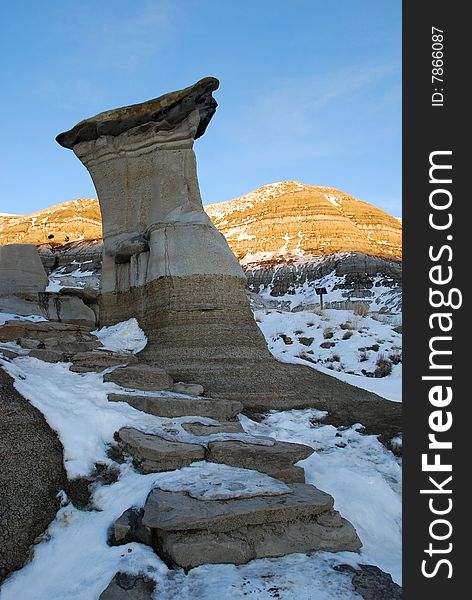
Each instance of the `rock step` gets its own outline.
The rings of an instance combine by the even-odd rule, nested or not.
[[[171,418],[185,416],[198,416],[211,418],[220,421],[229,421],[242,411],[242,405],[239,401],[229,400],[213,399],[197,397],[174,396],[170,395],[161,397],[120,394],[109,394],[107,400],[117,402],[125,402],[139,410],[157,416]]]
[[[134,364],[120,367],[111,372],[104,375],[104,381],[108,382],[112,382],[122,387],[135,390],[146,391],[166,391],[173,390],[174,384],[173,380],[164,369],[146,364]]]
[[[132,455],[135,466],[143,473],[157,472],[174,470],[188,465],[195,461],[204,460],[205,456],[205,449],[202,445],[180,442],[173,442],[152,434],[147,434],[133,428],[123,428],[115,435],[122,449]]]
[[[36,323],[26,320],[9,320],[0,327],[0,341],[15,341],[21,338],[37,339],[52,338],[60,339],[63,341],[71,339],[77,341],[97,341],[97,338],[91,334],[92,327],[61,322],[41,321]]]
[[[140,525],[150,531],[153,548],[169,563],[176,564],[186,569],[209,563],[225,563],[242,564],[256,558],[283,556],[295,552],[307,552],[316,550],[335,551],[354,551],[360,549],[361,543],[352,525],[333,510],[333,498],[329,495],[307,484],[291,484],[290,493],[274,496],[260,496],[227,500],[198,500],[182,492],[169,492],[156,488],[151,491],[145,505]]]
[[[97,372],[112,367],[136,363],[138,359],[133,355],[125,353],[119,353],[106,350],[93,350],[91,351],[81,352],[76,354],[71,357],[72,365],[70,368],[71,371],[80,373],[87,372]]]
[[[232,421],[220,422],[216,424],[204,424],[196,422],[192,423],[183,423],[182,425],[183,429],[192,434],[198,436],[206,436],[221,433],[244,433],[244,429],[239,420]]]
[[[308,457],[313,454],[314,448],[302,444],[274,441],[273,445],[262,446],[258,444],[236,440],[211,441],[208,445],[206,459],[211,462],[222,463],[232,466],[251,469],[271,474],[275,472],[281,472],[292,467],[295,463]]]
[[[236,467],[250,469],[264,473],[288,483],[304,483],[304,468],[292,466],[297,462],[311,455],[315,451],[311,447],[302,445],[276,441],[269,438],[261,438],[261,441],[270,441],[273,445],[263,445],[254,443],[250,441],[222,441],[210,442],[207,447],[197,443],[189,443],[177,441],[169,441],[157,435],[144,433],[134,428],[126,427],[119,430],[115,435],[122,449],[133,457],[133,463],[137,469],[144,473],[168,471],[186,466],[195,461],[204,460]]]

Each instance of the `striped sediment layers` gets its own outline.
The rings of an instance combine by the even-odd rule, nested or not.
[[[57,138],[60,144],[73,150],[90,172],[98,194],[103,225],[103,256],[100,301],[100,321],[103,326],[133,317],[137,317],[149,340],[141,359],[164,367],[174,378],[202,383],[210,396],[238,399],[251,409],[288,408],[311,406],[329,409],[334,420],[343,421],[342,411],[353,405],[358,414],[345,416],[351,422],[360,421],[363,405],[368,404],[371,414],[392,415],[392,422],[386,417],[383,421],[395,434],[400,428],[398,409],[387,401],[304,367],[284,365],[273,358],[251,313],[245,290],[246,276],[223,235],[217,229],[203,209],[197,178],[193,141],[203,134],[217,106],[211,94],[219,85],[215,78],[205,78],[192,86],[144,103],[109,111],[83,121]],[[379,420],[366,423],[367,416],[361,420],[374,431]]]

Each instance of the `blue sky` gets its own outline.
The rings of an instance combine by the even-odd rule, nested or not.
[[[401,211],[401,0],[49,0],[45,2],[4,0],[0,26],[0,60],[3,82],[0,100],[3,115],[0,155],[2,174],[0,212],[27,213],[70,199],[96,196],[90,177],[74,154],[55,143],[55,136],[81,120],[104,110],[146,100],[186,86],[209,74],[220,79],[220,89],[214,94],[220,105],[204,136],[195,143],[203,203],[219,202],[239,196],[267,183],[293,178],[312,185],[330,185],[372,203],[399,217]]]

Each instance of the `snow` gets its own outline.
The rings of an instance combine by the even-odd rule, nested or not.
[[[104,327],[96,331],[92,332],[102,343],[104,348],[109,350],[116,351],[127,352],[135,354],[143,350],[147,343],[147,338],[134,317],[128,320],[109,327]]]
[[[340,429],[323,424],[323,412],[312,409],[269,413],[260,423],[240,416],[247,434],[217,434],[198,438],[199,443],[207,444],[210,439],[240,439],[245,435],[259,443],[266,443],[262,436],[310,445],[316,452],[298,465],[305,467],[306,481],[333,495],[336,509],[355,526],[363,543],[360,553],[331,553],[295,554],[280,558],[255,560],[246,565],[205,565],[192,570],[187,575],[180,569],[170,570],[148,546],[134,543],[121,546],[108,546],[107,539],[110,526],[130,506],[142,507],[150,490],[156,485],[163,489],[182,490],[201,498],[260,493],[261,485],[268,493],[283,493],[284,484],[267,476],[242,469],[202,462],[172,472],[143,475],[136,472],[129,461],[118,466],[106,454],[115,432],[126,425],[170,439],[195,442],[195,437],[181,427],[186,422],[214,423],[211,419],[199,417],[164,419],[140,412],[124,402],[108,402],[107,393],[128,391],[104,380],[101,373],[73,373],[65,363],[50,364],[25,356],[10,360],[0,360],[1,365],[13,376],[17,390],[43,413],[51,427],[57,431],[64,448],[64,463],[69,478],[90,475],[98,462],[119,468],[119,479],[110,485],[95,483],[92,499],[97,510],[81,511],[66,502],[35,549],[33,560],[5,582],[2,588],[2,600],[38,600],[96,600],[116,572],[145,573],[157,582],[156,595],[161,600],[218,600],[223,596],[242,600],[250,596],[256,600],[279,597],[289,600],[360,600],[352,587],[349,574],[333,571],[335,564],[376,564],[401,583],[401,462],[373,436],[362,435],[355,427]],[[371,315],[362,318],[351,311],[298,312],[259,310],[256,317],[273,353],[282,360],[307,364],[336,376],[357,379],[360,387],[382,384],[397,400],[396,380],[401,381],[401,365],[395,366],[391,376],[379,379],[347,374],[345,370],[373,369],[376,353],[368,350],[368,360],[359,364],[357,348],[377,342],[384,353],[401,347],[401,336],[393,331],[394,319],[375,320]],[[107,349],[137,353],[147,342],[134,318],[126,322],[94,332]],[[342,356],[339,373],[327,368],[329,352],[319,348],[327,326],[333,329],[337,352]],[[342,340],[345,330],[339,326],[349,321],[354,325],[350,339]],[[299,354],[312,348],[316,365],[300,358]],[[296,337],[315,337],[311,348],[302,345]],[[290,335],[295,342],[287,347],[280,338],[280,332]],[[400,448],[401,437],[392,441]]]
[[[219,464],[203,461],[193,463],[189,466],[174,471],[161,474],[156,480],[156,487],[166,491],[183,491],[194,498],[202,500],[223,500],[233,498],[248,498],[261,495],[277,495],[291,493],[290,489],[285,483],[256,471]]]
[[[21,316],[16,314],[8,313],[4,313],[0,312],[0,325],[2,325],[8,321],[13,320],[26,320],[36,322],[46,321],[45,317],[35,315],[25,316]]]
[[[392,365],[392,373],[385,377],[379,378],[363,376],[362,369],[372,374],[380,357],[388,360],[401,358],[402,346],[402,336],[393,330],[398,324],[398,316],[383,315],[381,319],[372,315],[362,316],[357,315],[351,310],[298,311],[294,312],[271,309],[259,309],[254,312],[256,320],[273,355],[281,361],[309,366],[329,375],[336,377],[353,385],[373,392],[393,401],[401,401],[402,389],[402,364]],[[313,338],[311,345],[307,346],[301,342],[299,338]],[[291,338],[293,344],[286,344],[280,335],[285,335]],[[326,342],[334,344],[329,348],[323,348],[319,345]]]
[[[296,464],[305,468],[306,481],[333,495],[336,509],[355,526],[363,545],[359,562],[366,564],[375,564],[385,571],[391,573],[396,582],[401,583],[401,527],[402,513],[401,490],[401,462],[377,440],[376,436],[363,435],[353,427],[346,429],[338,429],[330,425],[322,425],[322,413],[313,409],[271,412],[260,424],[243,417],[242,422],[246,430],[256,435],[270,435],[279,440],[308,444],[317,450],[309,458]]]

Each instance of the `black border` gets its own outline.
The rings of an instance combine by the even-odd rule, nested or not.
[[[447,1],[430,0],[425,2],[411,0],[403,3],[403,210],[404,248],[404,304],[403,309],[404,353],[403,391],[404,399],[404,487],[403,504],[404,526],[403,543],[404,598],[417,600],[443,598],[450,600],[469,597],[465,565],[468,560],[467,548],[459,548],[470,536],[470,519],[465,511],[468,495],[464,488],[468,478],[468,458],[472,451],[468,442],[468,405],[472,396],[467,379],[472,373],[472,329],[468,315],[466,287],[470,279],[469,257],[472,234],[468,217],[472,184],[466,185],[467,176],[472,169],[468,164],[470,151],[466,146],[470,120],[466,110],[470,85],[470,26],[466,15],[468,3],[451,0]],[[452,580],[447,578],[448,569],[442,567],[437,576],[427,580],[421,573],[421,564],[429,539],[428,527],[432,519],[426,500],[418,491],[428,485],[428,475],[421,472],[421,454],[428,449],[428,416],[431,410],[428,400],[429,383],[420,379],[427,369],[429,357],[428,341],[431,335],[427,318],[432,311],[428,301],[430,261],[428,255],[429,246],[443,243],[444,234],[431,229],[428,223],[430,186],[428,173],[430,153],[436,150],[452,150],[453,183],[450,187],[454,197],[452,235],[454,286],[462,289],[464,300],[463,308],[453,311],[453,384],[454,396],[451,406],[454,421],[452,428],[453,450],[449,451],[453,466],[452,498],[454,503],[450,518],[453,528],[451,539],[454,548],[448,556],[453,566]],[[432,83],[431,78],[431,26],[444,29],[444,107],[431,106]]]

